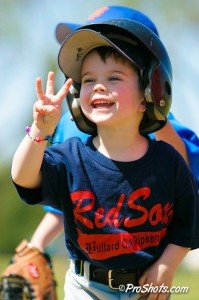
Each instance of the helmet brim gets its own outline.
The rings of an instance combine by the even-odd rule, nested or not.
[[[114,19],[98,24],[91,24],[80,28],[70,34],[62,44],[58,57],[59,66],[66,77],[71,77],[76,82],[80,83],[80,73],[83,60],[87,53],[93,49],[100,46],[109,46],[114,48],[130,61],[135,64],[135,66],[141,70],[143,70],[148,67],[148,60],[155,59],[161,63],[167,71],[170,77],[172,77],[172,70],[170,60],[166,50],[160,39],[154,32],[144,25],[136,21],[125,19]],[[118,39],[112,38],[112,34],[117,34],[121,36]],[[123,42],[121,38],[129,39],[129,42]]]

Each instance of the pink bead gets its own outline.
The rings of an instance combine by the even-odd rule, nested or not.
[[[34,142],[41,143],[39,142],[43,141],[40,137],[36,137],[34,140],[36,141]]]

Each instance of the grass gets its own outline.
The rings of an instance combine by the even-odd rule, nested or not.
[[[193,271],[187,270],[183,268],[179,268],[179,269],[175,277],[175,279],[173,283],[173,286],[188,286],[190,291],[186,294],[173,294],[171,298],[171,300],[198,300],[199,298],[198,293],[199,289],[199,285],[198,281],[199,277],[199,272],[197,271]],[[53,259],[53,263],[56,280],[58,285],[57,288],[58,300],[63,300],[64,298],[63,288],[64,286],[65,274],[68,267],[68,263],[66,258],[61,256],[54,256]],[[0,255],[0,275],[7,265],[10,259],[10,255]]]

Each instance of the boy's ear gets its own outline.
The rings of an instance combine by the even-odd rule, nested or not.
[[[146,110],[146,100],[143,98],[139,106],[139,111],[141,112],[145,112]]]

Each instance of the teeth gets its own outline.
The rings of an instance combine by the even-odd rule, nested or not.
[[[104,104],[113,104],[113,102],[105,100],[95,100],[97,101],[93,101],[93,105]]]
[[[106,100],[95,100],[92,102],[92,106],[95,108],[103,108],[107,107],[105,108],[110,108],[114,103],[110,101]]]

